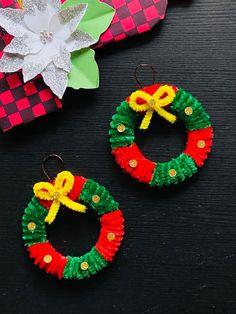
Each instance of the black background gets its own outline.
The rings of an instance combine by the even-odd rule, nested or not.
[[[0,187],[1,210],[0,215],[0,251],[1,255],[0,280],[1,313],[91,313],[114,314],[118,313],[203,314],[213,313],[236,314],[236,193],[235,189],[236,169],[235,160],[236,131],[235,127],[236,107],[236,22],[236,2],[232,0],[170,0],[166,18],[150,33],[105,48],[97,52],[97,59],[101,69],[101,87],[95,91],[67,91],[64,100],[64,110],[4,134],[0,134]],[[64,158],[68,170],[95,180],[106,186],[119,203],[126,219],[126,235],[119,253],[113,263],[91,279],[80,281],[59,281],[37,269],[29,259],[21,238],[21,219],[24,208],[32,195],[32,184],[44,178],[41,171],[41,161],[47,153],[59,153]],[[137,64],[146,62],[156,65],[158,81],[172,83],[193,93],[203,104],[211,116],[215,134],[214,149],[205,165],[194,178],[179,186],[167,189],[152,189],[133,180],[119,169],[110,153],[108,138],[109,123],[117,105],[137,87],[132,74]],[[95,242],[100,231],[96,215],[91,212],[84,216],[62,209],[57,219],[48,230],[49,238],[57,249],[65,254],[83,255]],[[156,117],[149,131],[144,135],[138,135],[138,143],[149,158],[162,161],[178,155],[185,145],[184,127],[180,125],[171,126]],[[144,72],[141,77],[148,83],[150,74]]]

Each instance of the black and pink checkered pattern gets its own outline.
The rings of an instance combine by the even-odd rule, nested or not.
[[[164,19],[168,2],[168,0],[101,0],[113,7],[117,11],[111,25],[107,31],[101,36],[100,41],[98,46],[102,46],[108,43],[122,40],[128,37],[143,33],[148,31],[161,20]]]
[[[48,88],[40,77],[35,79],[33,81],[22,84],[23,80],[21,72],[10,74],[4,74],[0,73],[0,126],[2,130],[6,131],[20,124],[29,122],[39,117],[55,111],[62,107],[61,103],[57,97],[53,95],[50,89]]]

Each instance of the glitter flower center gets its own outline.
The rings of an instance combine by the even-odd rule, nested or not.
[[[53,33],[46,30],[44,30],[40,32],[40,39],[43,44],[45,44],[52,41],[53,35]]]

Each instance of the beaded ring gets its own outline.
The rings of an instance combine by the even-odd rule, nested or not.
[[[34,196],[28,205],[24,212],[22,224],[23,230],[23,238],[30,256],[34,259],[34,263],[51,275],[55,275],[60,279],[80,279],[87,278],[96,273],[106,266],[108,262],[112,261],[122,241],[124,233],[123,216],[118,204],[104,187],[92,180],[79,176],[73,176],[69,171],[63,171],[57,175],[56,179],[52,182],[41,182],[34,185]],[[56,250],[47,239],[46,228],[46,223],[51,224],[55,219],[61,205],[78,212],[86,212],[86,206],[78,203],[79,199],[96,211],[100,217],[101,227],[99,239],[93,248],[87,253],[80,257],[64,256],[58,252]]]
[[[116,112],[112,118],[109,131],[112,153],[115,157],[117,164],[127,173],[139,181],[148,184],[152,187],[156,186],[161,187],[179,183],[190,177],[197,172],[198,167],[202,167],[212,147],[213,131],[211,125],[209,116],[202,106],[194,96],[182,89],[169,85],[154,84],[148,87],[142,88],[133,93],[117,107]],[[177,157],[167,162],[155,162],[148,159],[144,156],[135,141],[135,129],[142,119],[140,130],[146,130],[150,123],[154,113],[156,113],[171,123],[174,123],[178,118],[183,121],[187,131],[188,138],[185,150]]]

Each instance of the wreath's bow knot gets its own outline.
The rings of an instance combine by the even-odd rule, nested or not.
[[[36,197],[42,200],[52,201],[51,208],[50,206],[49,212],[45,219],[50,225],[55,219],[61,205],[63,205],[75,211],[82,212],[86,212],[86,206],[76,202],[72,201],[67,195],[72,191],[74,184],[74,176],[68,171],[64,171],[59,173],[56,178],[54,184],[47,182],[42,182],[35,184],[33,189]]]
[[[171,86],[165,85],[159,88],[152,96],[149,94],[141,90],[139,90],[131,94],[129,101],[129,104],[132,109],[137,112],[146,112],[139,129],[147,129],[151,121],[154,111],[171,123],[173,123],[176,121],[177,117],[164,109],[164,108],[172,103],[175,97],[175,91]],[[140,105],[138,103],[138,99],[142,99],[145,103]]]
[[[54,200],[58,200],[61,196],[61,193],[58,191],[57,191],[53,193],[53,198]]]

